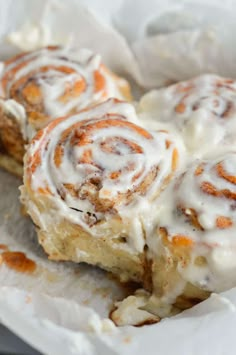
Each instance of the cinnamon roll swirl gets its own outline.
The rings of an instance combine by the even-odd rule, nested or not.
[[[150,132],[135,124],[136,114],[132,105],[112,99],[101,104],[73,115],[55,120],[37,134],[29,145],[25,158],[24,183],[22,190],[22,199],[37,228],[39,241],[52,260],[71,260],[77,262],[85,262],[98,265],[117,274],[123,279],[130,279],[141,282],[145,277],[145,236],[151,223],[151,212],[159,194],[165,187],[179,166],[180,149],[175,139],[167,132]]]
[[[55,47],[48,47],[35,51],[21,54],[5,62],[0,79],[0,96],[5,100],[1,100],[0,131],[0,137],[5,151],[18,162],[22,162],[24,150],[24,144],[28,142],[38,130],[46,126],[49,122],[58,117],[74,113],[86,107],[103,101],[110,97],[114,97],[127,100],[131,100],[129,85],[125,80],[118,77],[107,69],[101,61],[100,56],[94,55],[91,51],[83,49],[71,49]]]
[[[140,101],[139,110],[145,121],[147,122],[148,116],[152,117],[150,124],[159,127],[167,126],[170,130],[170,127],[176,131],[181,132],[185,141],[187,147],[191,153],[196,153],[199,157],[203,154],[214,150],[217,145],[228,146],[236,145],[235,135],[236,133],[236,82],[231,79],[224,78],[214,75],[206,74],[185,82],[181,82],[160,90],[155,90],[145,95]]]
[[[220,292],[236,286],[236,152],[231,152],[214,159],[203,160],[193,164],[176,182],[170,190],[163,193],[163,198],[168,202],[159,217],[159,225],[157,229],[157,235],[152,237],[157,239],[156,248],[152,249],[153,255],[153,293],[152,302],[156,297],[163,312],[163,304],[165,304],[168,311],[173,311],[173,304],[179,308],[187,308],[199,301],[208,297],[211,292]]]

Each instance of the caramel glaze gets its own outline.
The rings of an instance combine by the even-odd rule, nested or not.
[[[23,252],[4,251],[1,255],[1,260],[8,268],[12,269],[17,272],[22,273],[33,273],[36,269],[36,263],[32,260],[28,258],[27,257]]]

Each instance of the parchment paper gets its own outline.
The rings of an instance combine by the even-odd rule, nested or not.
[[[213,295],[206,301],[188,311],[154,325],[139,328],[131,327],[116,328],[107,318],[113,302],[124,297],[124,290],[104,272],[92,267],[70,263],[60,263],[50,262],[38,244],[31,220],[21,215],[20,210],[18,187],[22,181],[0,170],[0,244],[6,244],[11,251],[23,251],[28,257],[36,262],[37,268],[33,274],[19,273],[0,264],[0,321],[26,341],[45,354],[58,355],[82,354],[91,355],[131,354],[190,355],[234,355],[236,347],[235,331],[236,327],[236,288],[221,295]],[[114,70],[132,78],[145,88],[162,85],[168,81],[184,79],[195,74],[209,70],[236,77],[236,50],[233,44],[234,29],[233,12],[235,1],[210,1],[200,3],[196,1],[137,1],[131,0],[121,1],[95,0],[79,2],[75,0],[63,1],[30,0],[12,1],[0,0],[0,58],[6,58],[20,49],[6,41],[6,37],[13,32],[13,42],[17,44],[17,38],[14,34],[19,28],[28,46],[66,43],[70,42],[91,48],[101,53],[106,63]],[[84,8],[82,4],[89,5],[91,12]],[[209,33],[214,26],[214,35]],[[34,41],[31,37],[34,30]],[[178,16],[172,14],[177,12]]]

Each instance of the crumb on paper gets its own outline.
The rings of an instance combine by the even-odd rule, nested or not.
[[[123,338],[123,342],[127,344],[131,343],[132,339],[132,337],[130,336],[125,336],[127,337]]]
[[[117,326],[132,325],[139,326],[147,324],[152,324],[156,323],[160,321],[159,317],[145,310],[146,305],[149,297],[147,292],[143,290],[138,290],[135,295],[129,296],[122,301],[115,303],[115,310],[111,312],[111,318]]]
[[[32,297],[30,295],[26,295],[25,299],[25,303],[28,304],[32,303]]]
[[[113,321],[107,318],[102,319],[101,320],[97,314],[93,314],[88,321],[88,327],[90,331],[94,332],[99,334],[104,332],[107,333],[114,331],[116,328],[116,326]]]
[[[50,270],[45,269],[45,271],[44,271],[47,281],[51,283],[54,282],[58,281],[60,277],[59,276],[57,273],[49,271]]]
[[[48,45],[53,43],[52,39],[52,35],[51,31],[49,27],[39,23],[40,24],[34,24],[29,22],[25,24],[18,30],[11,32],[6,38],[7,41],[18,48],[24,51],[29,51],[34,50],[38,48],[47,46]]]
[[[83,300],[82,303],[83,305],[88,306],[91,302],[91,300],[87,299]]]
[[[93,290],[93,294],[98,295],[99,295],[103,298],[109,297],[108,296],[110,293],[110,288],[108,287],[97,287]]]

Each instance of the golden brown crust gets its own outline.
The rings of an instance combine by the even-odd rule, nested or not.
[[[168,235],[165,228],[158,228],[158,237],[162,239],[163,244],[170,252],[165,254],[164,252],[161,256],[156,256],[153,261],[152,268],[153,291],[154,295],[162,299],[163,297],[171,300],[170,304],[173,306],[183,310],[189,308],[205,299],[209,297],[210,293],[196,286],[189,282],[186,282],[180,295],[175,299],[176,288],[183,283],[182,278],[178,270],[179,265],[184,268],[187,267],[191,259],[191,252],[192,244],[186,242],[190,239],[185,239],[183,235],[176,243],[168,239]],[[204,264],[205,260],[199,258],[196,262]]]
[[[63,239],[64,229],[68,234],[69,228],[64,224],[59,235],[53,234],[53,240],[52,238],[49,244],[49,237],[50,233],[39,232],[39,241],[51,260],[67,260],[79,263],[84,262],[101,267],[101,268],[111,272],[119,277],[123,282],[131,280],[140,283],[142,283],[144,275],[144,267],[143,269],[144,261],[142,255],[136,255],[134,256],[124,250],[114,247],[114,243],[109,243],[107,238],[95,238],[77,227],[70,231],[70,234],[67,238]]]
[[[25,142],[24,140],[21,132],[20,127],[15,118],[9,113],[5,111],[4,110],[4,109],[0,107],[0,136],[1,144],[4,149],[4,152],[12,158],[19,164],[23,165],[24,147]]]
[[[64,219],[60,221],[55,219],[51,226],[45,231],[37,227],[38,238],[46,253],[49,255],[49,259],[57,261],[60,260],[78,262],[76,263],[84,262],[98,266],[117,275],[124,282],[131,280],[141,283],[147,275],[143,275],[147,272],[145,258],[142,253],[132,253],[121,246],[125,244],[124,238],[113,238],[115,233],[120,233],[122,236],[122,225],[115,225],[116,231],[111,228],[110,234],[105,237],[95,237],[91,234],[85,231],[82,227]],[[33,203],[37,203],[37,207],[42,214],[46,210],[50,211],[53,207],[49,197],[45,196],[37,197],[32,194],[30,198]],[[30,213],[35,225],[39,225],[41,222],[37,220],[37,216],[32,209]]]

